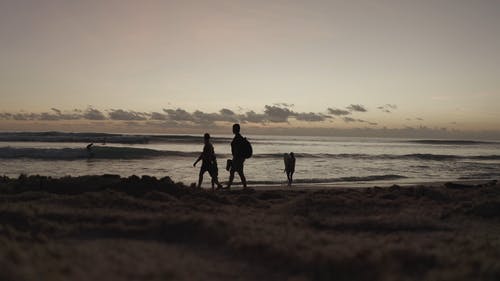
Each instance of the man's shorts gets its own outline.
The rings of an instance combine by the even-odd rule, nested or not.
[[[243,172],[244,164],[245,159],[243,158],[233,158],[231,165],[231,172]]]

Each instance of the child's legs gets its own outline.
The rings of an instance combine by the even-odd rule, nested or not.
[[[201,184],[203,180],[203,176],[206,171],[205,169],[201,168],[199,174],[198,187],[201,187]]]

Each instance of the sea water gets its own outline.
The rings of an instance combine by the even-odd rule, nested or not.
[[[250,184],[284,184],[286,177],[284,173],[283,153],[295,152],[296,166],[294,178],[296,183],[336,184],[349,183],[409,183],[460,180],[483,180],[498,179],[500,175],[500,142],[495,141],[461,140],[425,140],[372,138],[273,136],[246,135],[253,147],[253,156],[245,161],[245,174]],[[169,176],[175,181],[180,181],[187,184],[197,181],[200,163],[195,169],[192,165],[203,149],[203,136],[185,135],[141,135],[45,132],[46,133],[0,133],[0,174],[15,178],[21,174],[50,176],[55,177],[89,175],[116,174],[123,176],[146,175],[160,177]],[[213,135],[212,140],[218,160],[220,180],[226,181],[229,173],[224,169],[226,160],[231,158],[230,144],[232,136]],[[89,151],[85,148],[91,141],[95,144]],[[209,186],[209,174],[205,175],[205,185]],[[236,175],[236,182],[240,181]]]

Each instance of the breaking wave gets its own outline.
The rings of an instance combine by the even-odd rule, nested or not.
[[[109,143],[132,144],[163,143],[203,143],[203,136],[177,135],[135,135],[121,134],[99,133],[75,133],[53,132],[0,132],[0,141],[7,142],[60,142],[83,143]],[[212,139],[212,142],[229,142],[231,138],[222,138],[218,137]]]
[[[142,148],[123,147],[101,146],[93,146],[90,152],[83,148],[64,148],[60,149],[46,148],[23,148],[1,147],[0,150],[0,158],[23,158],[51,160],[63,160],[94,159],[138,159],[173,156],[186,157],[195,157],[199,155],[199,152],[164,151]]]
[[[93,146],[90,152],[83,148],[28,148],[0,147],[0,158],[7,159],[24,158],[54,160],[72,160],[92,158],[99,159],[140,159],[160,157],[198,157],[200,152],[173,151],[131,147]],[[320,154],[296,153],[297,158],[345,159],[376,160],[411,160],[434,161],[469,160],[500,160],[500,155],[479,155],[471,156],[451,155],[429,154],[408,154],[402,155],[380,154],[375,155],[367,154]],[[260,154],[256,153],[251,157],[261,159],[282,159],[284,154],[278,153]],[[217,158],[229,158],[232,156],[225,154],[217,154]]]

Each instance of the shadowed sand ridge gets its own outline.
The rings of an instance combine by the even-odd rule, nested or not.
[[[500,187],[494,183],[479,185],[450,184],[434,187],[424,186],[350,189],[346,188],[303,190],[234,190],[214,193],[172,182],[170,178],[136,177],[123,178],[110,175],[55,179],[33,176],[16,179],[0,178],[0,280],[294,280],[498,280],[500,276]]]

